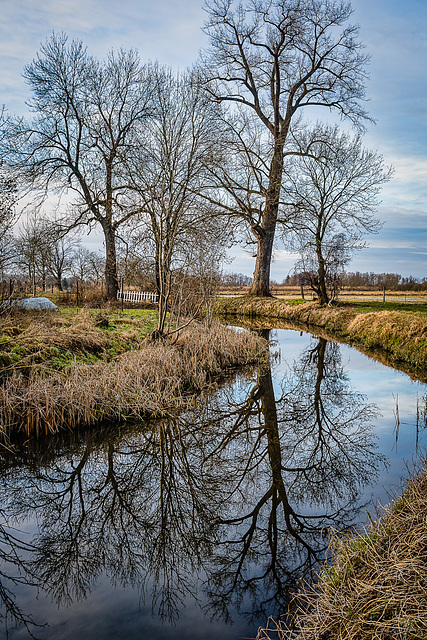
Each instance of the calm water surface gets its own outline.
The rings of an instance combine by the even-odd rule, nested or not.
[[[364,524],[379,502],[388,502],[426,448],[425,402],[427,387],[346,347],[296,331],[273,330],[271,368],[240,374],[208,399],[179,418],[94,430],[32,445],[18,455],[0,454],[1,489],[0,518],[0,637],[29,639],[32,634],[41,640],[143,639],[230,640],[253,637],[269,615],[276,615],[286,609],[289,593],[325,559],[329,526],[341,532]]]

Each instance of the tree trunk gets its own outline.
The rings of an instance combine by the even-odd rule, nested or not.
[[[269,173],[269,183],[266,196],[265,205],[260,226],[253,229],[258,244],[256,262],[253,283],[249,291],[249,295],[253,296],[266,297],[271,296],[270,287],[270,273],[273,248],[278,212],[283,172],[283,160],[284,140],[286,136],[287,128],[280,133],[276,133],[275,145]]]
[[[111,301],[116,300],[119,287],[117,273],[116,248],[115,241],[115,235],[114,230],[110,227],[104,226],[104,232],[106,251],[105,271],[106,295],[106,300]]]
[[[259,234],[255,269],[253,279],[253,283],[250,288],[248,295],[260,297],[266,297],[271,296],[270,287],[270,274],[275,228],[275,220],[274,225],[270,225],[270,229]]]
[[[316,249],[318,264],[319,293],[319,300],[321,304],[328,304],[329,298],[327,291],[326,284],[326,278],[325,261],[322,254],[321,245],[321,241],[318,239],[316,239]]]
[[[315,350],[317,353],[317,372],[313,404],[315,409],[317,426],[318,428],[319,440],[321,440],[323,427],[322,402],[322,394],[321,396],[322,383],[325,376],[325,358],[327,341],[323,338],[319,338],[318,344]]]
[[[171,294],[171,262],[169,252],[169,247],[167,247],[165,256],[165,250],[158,249],[158,253],[161,257],[163,254],[163,260],[157,265],[159,269],[156,269],[156,277],[158,280],[159,310],[157,331],[163,336],[167,316],[169,299]]]
[[[159,273],[159,302],[158,323],[157,330],[159,334],[163,335],[166,321],[167,313],[167,309],[169,293],[168,280],[167,274],[162,272],[163,273]]]

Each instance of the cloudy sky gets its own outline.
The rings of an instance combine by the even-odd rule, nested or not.
[[[378,123],[370,127],[365,139],[365,145],[376,150],[383,155],[387,165],[392,164],[395,169],[394,179],[382,190],[382,203],[378,214],[384,225],[380,232],[369,239],[369,246],[354,259],[349,270],[393,272],[420,277],[427,276],[427,74],[427,0],[352,0],[354,11],[352,22],[360,24],[360,36],[372,58],[369,69],[370,79],[367,89],[369,113]],[[101,58],[113,47],[137,48],[143,60],[157,60],[175,68],[184,68],[196,60],[199,49],[207,43],[201,28],[206,17],[199,0],[38,0],[0,0],[0,104],[4,103],[10,112],[25,114],[25,101],[30,96],[21,75],[24,65],[32,60],[41,43],[54,31],[64,31],[71,37],[82,39],[91,54]],[[292,269],[294,258],[278,249],[272,271],[272,277],[280,282]],[[238,251],[229,270],[253,273],[254,259]]]

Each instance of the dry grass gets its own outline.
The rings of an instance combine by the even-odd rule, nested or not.
[[[371,348],[381,348],[392,354],[396,362],[403,360],[417,367],[425,368],[427,364],[427,318],[414,314],[392,311],[385,311],[363,314],[358,314],[349,324],[346,331],[351,338]]]
[[[427,638],[427,474],[424,470],[423,475],[411,480],[402,497],[386,508],[382,517],[372,523],[369,529],[359,536],[348,539],[335,536],[331,544],[335,559],[331,567],[327,568],[320,574],[318,583],[311,594],[296,597],[298,611],[291,629],[282,624],[278,634],[273,635],[261,630],[257,638],[273,638],[305,640],[418,640]]]
[[[34,374],[37,370],[44,374],[47,369],[64,369],[75,363],[87,363],[99,361],[107,361],[128,350],[138,348],[146,335],[154,325],[154,317],[147,314],[138,319],[130,318],[120,314],[108,314],[86,309],[69,313],[51,314],[53,313],[17,314],[0,318],[0,355],[1,377],[20,371],[27,375]]]
[[[187,401],[189,391],[198,392],[206,386],[211,378],[230,368],[256,362],[267,354],[265,341],[248,332],[237,333],[218,324],[208,330],[194,324],[184,330],[175,343],[146,344],[140,349],[122,354],[112,362],[87,365],[74,365],[67,371],[59,371],[43,375],[38,371],[36,375],[25,376],[16,372],[4,381],[0,389],[0,414],[3,436],[7,438],[18,432],[28,436],[44,433],[55,433],[64,428],[73,429],[80,425],[90,425],[106,420],[138,417],[142,415],[160,415],[182,408]]]
[[[307,302],[303,304],[287,304],[275,298],[266,299],[260,298],[234,298],[220,300],[217,307],[218,313],[280,319],[311,327],[324,328],[355,345],[367,349],[379,349],[388,354],[389,364],[407,363],[414,371],[425,372],[427,368],[427,316],[415,312],[395,311],[377,311],[369,313],[358,313],[356,309],[350,306],[337,306],[325,307],[313,302]]]

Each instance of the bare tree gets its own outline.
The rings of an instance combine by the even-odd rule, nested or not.
[[[138,138],[141,126],[150,111],[149,69],[141,65],[136,52],[122,50],[110,53],[105,61],[100,62],[89,56],[81,41],[74,40],[69,43],[66,34],[53,35],[41,48],[35,60],[25,68],[24,76],[32,91],[33,97],[29,107],[36,114],[31,122],[16,121],[13,135],[9,136],[9,159],[26,171],[32,186],[44,190],[53,189],[60,193],[75,196],[75,206],[70,209],[66,225],[72,227],[78,224],[100,225],[103,231],[106,251],[105,274],[107,299],[115,299],[118,288],[115,246],[117,231],[136,211],[129,187],[129,177],[126,172],[126,159],[139,144]]]
[[[382,156],[363,148],[360,137],[340,132],[338,128],[329,126],[310,131],[300,140],[302,146],[311,148],[311,156],[301,155],[290,167],[286,179],[286,191],[288,199],[294,202],[291,228],[286,233],[292,236],[291,246],[301,255],[301,261],[297,268],[306,272],[311,286],[323,305],[336,295],[337,278],[356,250],[364,246],[363,238],[366,234],[378,231],[380,225],[374,214],[378,205],[378,195],[382,185],[391,178],[392,168],[385,169]]]
[[[33,294],[35,294],[36,283],[40,285],[45,292],[49,272],[49,267],[51,246],[50,227],[48,222],[37,215],[34,211],[23,224],[16,241],[18,265],[26,274],[29,282],[33,289]]]
[[[63,290],[62,283],[64,276],[71,273],[72,266],[80,243],[79,239],[70,234],[64,235],[54,227],[50,229],[49,238],[48,265],[48,272],[54,280],[59,291]]]
[[[99,286],[102,280],[103,262],[101,254],[80,246],[74,253],[72,260],[72,264],[71,269],[74,276],[79,278],[83,282],[88,281],[88,280]]]
[[[239,105],[248,122],[258,121],[265,136],[261,159],[248,152],[246,121],[242,121],[240,131],[233,125],[248,162],[248,169],[256,172],[252,177],[260,196],[255,202],[234,195],[235,212],[245,220],[257,244],[257,252],[252,295],[269,296],[270,267],[280,202],[284,157],[287,152],[288,135],[297,115],[311,107],[325,107],[338,113],[359,127],[368,116],[360,104],[364,97],[365,69],[368,60],[358,39],[358,27],[349,25],[341,29],[352,14],[350,2],[333,0],[250,0],[236,4],[231,0],[207,0],[206,7],[209,17],[204,30],[210,36],[211,48],[204,56],[203,76],[207,77],[206,86],[211,97],[217,102],[230,105],[230,120],[234,121],[238,112],[235,107]],[[242,190],[242,184],[232,185],[236,180],[232,175],[227,186],[238,195]]]
[[[3,275],[5,268],[10,265],[16,253],[16,250],[13,236],[11,232],[12,228],[16,221],[17,217],[15,207],[17,196],[17,187],[16,180],[5,164],[0,161],[0,273]]]
[[[199,229],[206,228],[207,220],[212,214],[212,207],[202,200],[201,195],[204,189],[208,166],[218,161],[218,130],[217,107],[200,91],[189,73],[176,76],[169,70],[158,68],[155,77],[155,106],[156,114],[147,125],[140,155],[132,157],[131,173],[135,190],[139,194],[141,213],[139,223],[144,241],[150,237],[153,244],[155,276],[159,297],[159,318],[157,331],[160,336],[164,331],[168,306],[173,285],[173,271],[182,268],[182,258],[187,255],[187,237]],[[223,220],[218,217],[217,234],[222,235]]]
[[[193,318],[203,314],[205,323],[208,327],[212,323],[214,306],[216,301],[221,279],[223,263],[227,261],[226,253],[232,238],[226,228],[218,229],[218,222],[216,218],[207,216],[202,227],[195,227],[185,235],[185,242],[180,246],[175,259],[175,267],[171,272],[171,279],[172,283],[169,308],[170,312],[168,323],[168,330],[177,329],[182,325],[182,317]]]
[[[131,229],[126,229],[126,234],[118,238],[117,252],[118,258],[118,272],[122,280],[124,286],[135,286],[146,291],[153,291],[157,290],[155,274],[155,253],[153,240],[149,229],[138,226]]]

